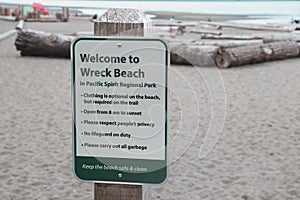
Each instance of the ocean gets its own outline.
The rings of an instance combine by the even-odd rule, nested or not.
[[[227,1],[210,1],[206,0],[190,1],[174,1],[166,0],[168,1],[149,0],[121,1],[123,0],[102,1],[90,0],[86,1],[82,0],[73,0],[69,1],[65,0],[0,0],[0,4],[4,2],[10,3],[19,2],[24,4],[26,3],[31,4],[34,2],[38,2],[46,5],[55,6],[67,6],[79,8],[83,13],[90,14],[102,13],[106,8],[134,8],[146,11],[168,11],[183,12],[207,14],[219,14],[242,15],[248,15],[250,19],[242,20],[245,23],[264,23],[268,22],[287,23],[291,21],[291,19],[296,19],[300,18],[300,1],[257,1],[251,0]],[[240,20],[235,22],[241,22]]]

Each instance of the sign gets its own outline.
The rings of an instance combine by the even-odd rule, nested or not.
[[[72,62],[72,94],[73,116],[73,167],[75,176],[81,180],[110,183],[159,184],[165,181],[167,174],[167,163],[168,99],[167,84],[169,60],[169,50],[165,42],[159,39],[131,38],[115,38],[81,37],[72,42],[71,52]]]

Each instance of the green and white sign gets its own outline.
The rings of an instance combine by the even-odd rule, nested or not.
[[[131,38],[114,38],[82,37],[76,39],[72,44],[71,50],[72,64],[73,145],[73,153],[74,173],[77,178],[87,181],[141,184],[161,184],[166,180],[167,174],[168,94],[167,90],[169,57],[169,50],[165,42],[159,39]]]

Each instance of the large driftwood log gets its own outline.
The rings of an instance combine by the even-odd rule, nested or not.
[[[234,66],[246,65],[247,64],[258,63],[267,61],[285,59],[299,56],[299,45],[295,42],[288,41],[286,42],[277,42],[261,45],[255,45],[251,46],[243,47],[228,48],[218,52],[215,60],[218,67],[222,68],[226,68]]]
[[[206,34],[202,34],[201,37],[201,39],[208,39],[225,40],[259,40],[264,38],[261,36],[244,36],[228,35],[218,35]]]
[[[170,44],[171,56],[171,63],[174,64],[186,65],[203,66],[213,66],[215,65],[214,60],[220,48],[215,46],[193,46],[185,44]]]
[[[263,42],[266,43],[274,42],[279,41],[293,41],[300,42],[300,35],[298,34],[275,34],[277,35],[272,34],[271,35],[267,35],[263,37]]]
[[[29,30],[20,30],[16,39],[15,43],[16,49],[20,51],[22,56],[35,56],[56,57],[69,58],[70,56],[70,43],[75,38],[71,36],[67,36],[59,34],[53,34],[39,31]]]

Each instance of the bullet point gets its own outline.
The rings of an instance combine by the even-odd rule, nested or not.
[[[80,145],[83,146],[83,144]]]

